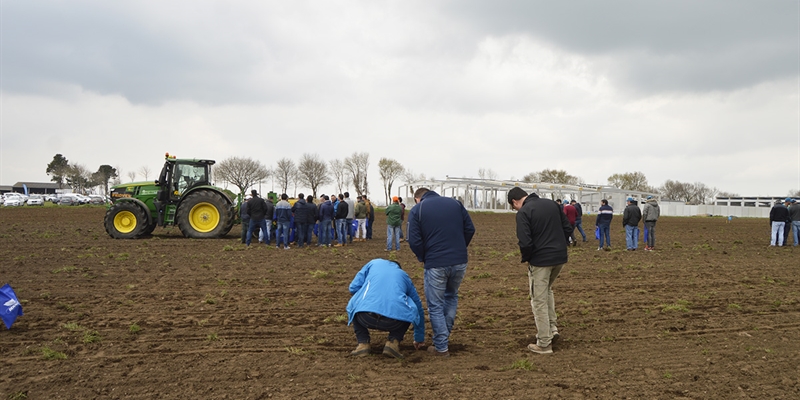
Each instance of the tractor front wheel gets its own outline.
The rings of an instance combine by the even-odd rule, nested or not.
[[[147,223],[146,215],[143,209],[138,205],[129,201],[120,201],[110,207],[106,212],[104,222],[106,232],[113,238],[118,239],[132,239],[138,237],[146,227]]]
[[[176,213],[177,223],[184,236],[191,238],[216,238],[224,236],[230,229],[229,221],[232,220],[233,216],[229,202],[224,199],[222,195],[213,191],[205,190],[190,193],[181,203]]]

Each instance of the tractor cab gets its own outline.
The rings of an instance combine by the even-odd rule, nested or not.
[[[179,159],[166,153],[166,160],[158,179],[155,183],[159,188],[156,201],[154,202],[158,213],[158,224],[163,226],[165,217],[170,223],[174,216],[175,206],[188,191],[197,186],[201,186],[210,185],[210,166],[214,164],[215,160]]]

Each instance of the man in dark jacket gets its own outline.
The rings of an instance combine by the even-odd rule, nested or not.
[[[309,211],[303,193],[298,193],[298,200],[292,205],[291,210],[294,217],[296,237],[296,243],[298,248],[302,248],[306,242],[310,245],[311,237],[306,238],[307,224],[307,214]]]
[[[577,217],[575,223],[575,227],[582,236],[582,241],[584,242],[588,241],[586,235],[582,227],[582,217],[583,213],[581,204],[574,199],[569,202],[577,211]]]
[[[338,243],[334,247],[340,247],[346,245],[348,240],[348,236],[347,233],[349,229],[347,222],[348,221],[347,217],[349,213],[349,205],[342,194],[339,194],[339,202],[335,209],[335,224],[336,228],[335,230]]]
[[[318,209],[314,203],[313,195],[308,195],[306,199],[306,206],[307,210],[306,219],[306,241],[310,246],[312,242],[314,226],[315,226],[318,213]]]
[[[241,232],[241,243],[246,245],[247,234],[249,227],[250,217],[247,213],[247,201],[243,201],[240,206]]]
[[[567,245],[567,238],[572,235],[572,228],[565,214],[556,203],[548,199],[541,199],[534,193],[529,195],[521,188],[515,187],[508,191],[508,201],[513,209],[518,211],[516,218],[516,230],[521,256],[521,262],[528,264],[529,289],[531,304],[537,330],[537,342],[527,345],[530,351],[540,354],[552,354],[552,345],[559,337],[552,285],[568,260]]]
[[[265,219],[267,208],[266,202],[260,197],[254,188],[251,192],[252,198],[247,202],[246,211],[250,218],[249,228],[246,237],[246,245],[250,246],[254,230],[257,228],[265,233],[265,242],[268,241],[267,225]]]
[[[468,213],[461,203],[454,199],[442,197],[426,188],[419,188],[414,195],[416,204],[409,213],[408,244],[420,262],[424,262],[424,288],[433,335],[433,345],[427,349],[430,353],[441,356],[449,356],[449,338],[456,315],[458,302],[458,290],[466,272],[468,258],[467,247],[476,231]]]
[[[626,231],[626,245],[628,251],[635,251],[638,247],[638,240],[639,230],[638,223],[640,222],[642,215],[641,211],[637,203],[634,199],[629,197],[627,200],[627,205],[623,213],[623,225]]]
[[[319,223],[318,228],[319,242],[319,246],[323,246],[330,247],[331,243],[331,226],[334,215],[334,209],[329,197],[330,196],[324,195],[324,202],[319,207]]]
[[[613,218],[613,208],[608,203],[607,199],[601,199],[601,206],[598,211],[596,219],[596,227],[599,228],[599,246],[597,250],[603,249],[604,239],[606,244],[606,250],[610,250],[610,225]]]
[[[772,231],[771,233],[770,246],[783,246],[784,240],[783,230],[785,226],[786,220],[789,216],[789,212],[787,207],[778,200],[770,211],[770,220]]]

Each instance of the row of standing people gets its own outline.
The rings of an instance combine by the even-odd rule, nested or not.
[[[793,198],[786,198],[783,202],[779,201],[774,205],[770,211],[770,223],[771,229],[770,242],[770,246],[789,246],[789,241],[790,231],[793,232],[794,246],[800,245],[800,204]]]
[[[293,205],[289,203],[287,194],[282,194],[277,205],[259,196],[257,190],[252,190],[250,198],[241,204],[240,213],[242,224],[241,242],[250,246],[254,235],[258,234],[258,240],[269,245],[274,235],[277,248],[289,249],[289,242],[296,242],[299,248],[312,244],[314,233],[318,238],[318,246],[343,246],[356,241],[372,240],[372,227],[374,223],[374,208],[366,196],[358,196],[357,203],[350,199],[348,192],[334,196],[320,195],[320,205],[315,204],[312,196],[305,197],[301,192]]]

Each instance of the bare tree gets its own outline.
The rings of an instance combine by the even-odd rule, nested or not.
[[[677,181],[667,180],[659,189],[659,191],[664,198],[671,200],[682,201],[687,204],[693,204],[695,197],[695,192],[694,185]]]
[[[216,176],[221,180],[230,183],[238,188],[240,194],[244,195],[247,189],[268,178],[270,174],[270,170],[259,161],[250,158],[230,157],[217,164],[214,169]]]
[[[127,176],[130,180],[132,182],[136,180],[136,175],[138,174],[134,171],[129,171],[127,174]]]
[[[404,173],[405,167],[397,161],[393,159],[381,158],[378,163],[381,179],[383,183],[385,195],[386,205],[390,204],[389,199],[394,181]]]
[[[331,173],[337,185],[338,193],[343,193],[345,188],[347,188],[346,184],[347,178],[346,179],[347,170],[343,161],[338,159],[335,159],[329,162],[331,170]]]
[[[788,196],[794,198],[800,198],[800,190],[796,190],[792,189],[788,192]],[[734,195],[737,196],[739,195]]]
[[[583,181],[578,177],[573,176],[562,170],[554,170],[546,169],[538,172],[529,173],[523,177],[523,182],[542,182],[563,184],[576,185],[581,183]]]
[[[354,152],[351,156],[344,159],[344,166],[352,179],[352,183],[358,195],[368,195],[367,173],[369,164],[369,154],[365,152],[362,153]]]
[[[646,176],[641,172],[629,172],[625,173],[617,173],[608,177],[608,184],[617,188],[626,190],[650,192],[655,192],[656,189],[648,185]]]
[[[297,173],[297,169],[294,162],[288,158],[283,158],[277,161],[274,171],[275,178],[277,179],[278,183],[282,189],[282,193],[287,193],[289,185],[294,181]]]
[[[327,165],[318,154],[303,154],[299,164],[298,176],[301,183],[311,188],[313,197],[316,199],[317,189],[321,186],[332,182],[327,170]]]
[[[497,178],[497,173],[490,169],[480,168],[479,167],[478,174],[480,179],[491,180],[496,180]]]
[[[149,180],[149,176],[151,172],[151,170],[147,165],[143,166],[139,169],[140,176],[141,175],[143,176],[145,181]]]
[[[115,186],[115,185],[119,185],[121,182],[121,177],[123,176],[123,172],[121,168],[119,166],[115,166],[116,172],[117,170],[117,175],[112,179],[111,184]]]

